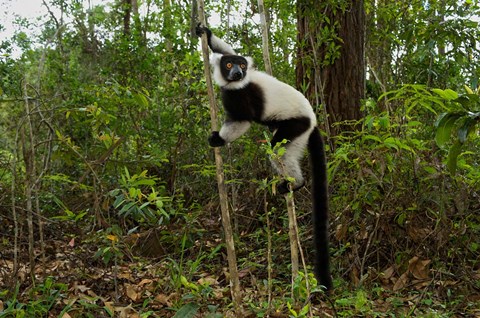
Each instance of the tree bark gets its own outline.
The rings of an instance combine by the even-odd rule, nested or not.
[[[365,13],[363,0],[353,0],[344,8],[335,7],[331,4],[327,4],[313,0],[297,0],[297,17],[298,41],[296,75],[298,88],[303,90],[312,104],[318,106],[318,102],[324,104],[328,118],[328,125],[333,134],[337,134],[346,129],[351,129],[349,125],[343,124],[339,125],[334,123],[361,119],[360,105],[365,93],[365,62],[364,58],[365,26]],[[326,38],[321,38],[326,27],[335,29],[336,35]],[[332,45],[338,46],[338,52],[332,56]]]
[[[122,4],[123,4],[124,15],[123,16],[123,34],[126,38],[127,37],[129,36],[131,32],[130,23],[132,8],[132,4],[131,0],[124,0]]]

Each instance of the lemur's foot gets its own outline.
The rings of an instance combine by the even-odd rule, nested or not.
[[[285,180],[286,181],[281,182],[277,187],[277,192],[282,195],[290,192],[290,185],[291,183]],[[305,187],[305,181],[304,181],[298,185],[293,185],[292,183],[292,187],[291,191],[295,192],[302,188],[304,185]]]

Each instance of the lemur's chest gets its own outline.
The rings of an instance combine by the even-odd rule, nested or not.
[[[224,107],[228,115],[234,120],[243,121],[241,120],[256,121],[261,121],[264,113],[264,97],[261,88],[252,82],[242,89],[230,90],[222,88],[222,99]]]

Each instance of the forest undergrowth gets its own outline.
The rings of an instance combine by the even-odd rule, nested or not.
[[[255,176],[248,182],[237,178],[244,173],[241,167],[229,170],[229,192],[232,198],[234,226],[245,317],[354,317],[478,317],[480,313],[480,245],[478,239],[480,231],[480,175],[470,160],[476,160],[469,149],[458,158],[458,174],[452,175],[446,169],[446,154],[425,131],[421,122],[380,113],[362,120],[362,130],[338,136],[328,153],[330,184],[330,230],[332,266],[335,288],[329,297],[323,294],[309,270],[290,285],[288,223],[283,200],[269,192]],[[14,224],[10,218],[4,216],[2,224],[7,233],[2,242],[0,281],[2,286],[0,307],[3,317],[191,317],[216,317],[233,316],[228,280],[228,272],[216,197],[190,197],[184,193],[166,197],[154,192],[156,178],[146,173],[131,175],[126,171],[122,176],[125,187],[111,191],[101,204],[111,210],[104,215],[110,227],[97,225],[93,216],[79,211],[88,211],[90,204],[85,194],[81,197],[74,194],[48,218],[40,218],[44,224],[44,251],[35,249],[36,263],[33,273],[29,269],[27,228],[21,226],[19,235],[18,270],[14,278]],[[312,254],[309,192],[307,187],[295,194],[301,238],[308,265]],[[160,226],[145,226],[149,216],[146,209],[153,201],[157,209],[154,219],[158,225],[160,217],[169,217]],[[130,205],[127,198],[144,197],[144,208],[138,203]],[[225,156],[234,156],[241,147],[229,149]],[[271,255],[272,275],[268,275],[269,254]],[[192,185],[190,189],[194,194],[201,185]],[[259,160],[268,173],[266,159]],[[474,141],[470,146],[477,149]]]

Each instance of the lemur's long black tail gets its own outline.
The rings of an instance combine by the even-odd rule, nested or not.
[[[315,127],[309,138],[308,147],[310,155],[313,183],[312,187],[313,205],[314,246],[316,251],[314,268],[316,277],[320,284],[324,286],[329,290],[332,288],[332,282],[330,274],[329,249],[328,232],[328,196],[327,171],[324,144],[318,128]]]

